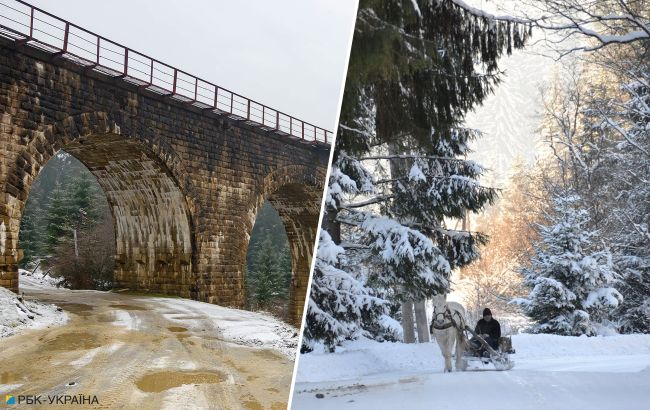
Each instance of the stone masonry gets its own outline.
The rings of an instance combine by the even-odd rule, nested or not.
[[[32,184],[39,171],[56,152],[63,149],[83,162],[94,175],[103,189],[111,207],[116,233],[116,283],[119,288],[175,295],[227,306],[242,307],[244,302],[243,274],[249,238],[259,206],[268,199],[282,217],[290,243],[293,269],[289,321],[300,324],[304,304],[329,152],[327,146],[310,144],[255,128],[246,123],[171,100],[129,84],[80,67],[32,48],[18,47],[8,40],[0,39],[0,285],[17,292],[19,288],[18,265],[22,255],[19,245],[20,220]]]

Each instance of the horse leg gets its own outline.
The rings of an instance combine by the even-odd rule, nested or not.
[[[443,331],[435,330],[434,333],[435,338],[440,350],[443,357],[445,361],[445,365],[444,370],[446,373],[447,369],[447,358],[446,351],[447,353],[446,344],[446,336]]]
[[[456,359],[456,363],[455,365],[456,371],[465,371],[464,367],[462,363],[462,356],[465,350],[465,343],[466,343],[464,335],[460,332],[457,332],[456,339],[456,347],[455,351]]]
[[[446,329],[443,334],[441,334],[439,345],[444,358],[445,362],[444,372],[451,372],[452,370],[451,354],[452,350],[452,344],[453,342],[450,338],[450,334]]]

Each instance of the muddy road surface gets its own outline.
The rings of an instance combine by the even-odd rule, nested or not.
[[[247,347],[224,341],[214,321],[198,309],[174,312],[174,307],[139,296],[107,292],[36,289],[27,292],[29,297],[58,305],[68,313],[69,319],[65,325],[27,331],[0,340],[0,385],[4,386],[3,394],[41,396],[42,408],[49,408],[48,396],[68,396],[96,398],[97,402],[91,405],[59,404],[54,408],[193,409],[286,409],[294,361],[274,350]],[[194,324],[191,329],[183,326],[183,314]],[[174,322],[167,318],[176,314]]]

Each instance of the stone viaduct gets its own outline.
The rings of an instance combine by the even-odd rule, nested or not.
[[[19,244],[20,219],[33,181],[47,161],[61,149],[78,158],[96,177],[110,204],[115,227],[116,254],[115,283],[118,288],[174,295],[232,307],[244,307],[244,271],[249,239],[258,209],[268,199],[282,217],[290,243],[292,258],[289,321],[299,325],[304,305],[330,146],[318,141],[316,127],[309,142],[305,137],[305,123],[298,123],[303,133],[295,136],[293,118],[287,131],[282,130],[279,112],[271,111],[276,123],[268,126],[263,108],[261,121],[252,121],[250,101],[247,115],[233,115],[233,95],[229,95],[231,110],[220,110],[214,105],[197,103],[196,92],[200,80],[195,80],[195,99],[183,98],[176,90],[176,71],[173,92],[165,93],[151,85],[82,64],[48,48],[30,46],[27,39],[17,36],[0,37],[0,286],[19,292],[18,264],[22,256]]]

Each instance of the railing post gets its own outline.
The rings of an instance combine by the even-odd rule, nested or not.
[[[31,7],[30,20],[30,32],[29,37],[30,39],[33,38],[34,22],[34,11],[35,11],[34,7]]]
[[[279,121],[279,111],[276,111],[276,125],[275,129],[279,131],[280,130]]]
[[[234,114],[234,94],[235,93],[231,92],[230,110],[230,113],[233,114]]]
[[[176,94],[177,82],[177,69],[174,68],[173,86],[172,94]]]
[[[125,48],[124,61],[124,66],[123,75],[126,76],[128,75],[128,55],[129,49],[127,48]]]
[[[250,120],[251,101],[250,99],[247,99],[247,120]]]
[[[99,65],[100,63],[100,45],[101,37],[97,36],[96,51],[96,64]]]
[[[291,116],[289,116],[290,121],[290,125],[289,134],[292,135],[293,135],[293,129],[292,124],[293,126],[292,121],[293,117]]]
[[[302,127],[302,138],[304,141],[305,137],[304,131],[305,125],[304,121],[301,121]]]
[[[218,97],[218,92],[219,88],[215,85],[214,97],[213,104],[213,108],[217,109]]]
[[[198,91],[198,78],[195,77],[195,88],[194,101],[197,101]]]
[[[69,31],[69,22],[66,22],[64,37],[63,51],[64,53],[67,52],[68,43]]]
[[[265,119],[265,107],[266,106],[262,105],[262,125],[265,125],[264,121]]]

